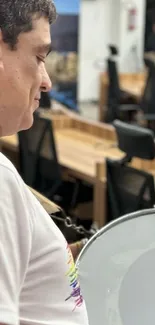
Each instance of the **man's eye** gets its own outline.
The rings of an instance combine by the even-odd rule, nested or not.
[[[45,63],[45,59],[38,56],[37,57],[37,61],[40,63],[41,62]]]

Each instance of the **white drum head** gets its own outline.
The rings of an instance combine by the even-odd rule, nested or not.
[[[81,253],[76,264],[78,270],[82,292],[84,296],[86,303],[90,325],[155,325],[155,209],[148,210],[136,213],[123,217],[115,221],[101,230],[90,240]]]

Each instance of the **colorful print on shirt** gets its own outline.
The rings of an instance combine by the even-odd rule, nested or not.
[[[68,267],[68,272],[67,270],[66,276],[68,277],[71,289],[72,290],[70,295],[67,299],[66,297],[66,301],[72,298],[73,298],[75,302],[75,306],[73,310],[73,312],[76,308],[81,306],[83,302],[83,298],[81,292],[79,283],[78,279],[78,275],[75,266],[72,254],[68,244],[67,245],[67,249],[68,259],[67,263]]]

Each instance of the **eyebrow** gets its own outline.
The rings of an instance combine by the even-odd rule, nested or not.
[[[48,55],[52,50],[52,45],[53,44],[50,43],[46,44],[40,45],[36,47],[37,51],[42,53],[46,53],[46,56],[48,56]]]

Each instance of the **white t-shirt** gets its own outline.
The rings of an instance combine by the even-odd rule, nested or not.
[[[10,325],[22,324],[39,325],[88,325],[87,315],[84,301],[80,291],[80,288],[72,256],[66,241],[61,233],[49,216],[21,179],[17,171],[8,159],[0,153],[0,323],[4,323]]]

